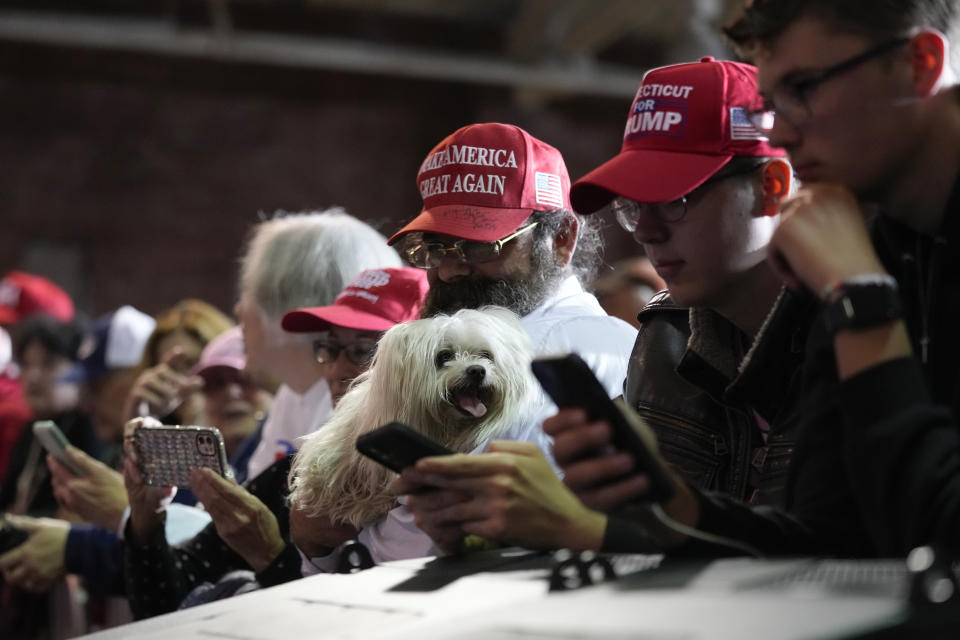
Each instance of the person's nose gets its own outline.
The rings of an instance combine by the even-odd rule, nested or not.
[[[453,257],[448,256],[444,256],[435,270],[437,278],[446,283],[452,282],[456,280],[470,275],[471,271],[471,266]]]
[[[237,381],[230,381],[224,385],[224,394],[230,399],[238,399],[243,397],[245,392],[244,385]]]
[[[645,244],[660,244],[668,240],[670,233],[669,226],[656,215],[653,209],[656,205],[644,206],[637,217],[636,226],[633,233],[634,238],[638,243]]]
[[[19,378],[24,385],[34,382],[39,382],[42,378],[42,369],[39,367],[21,365],[19,372]]]
[[[335,380],[345,380],[352,379],[359,375],[366,367],[354,364],[347,356],[346,350],[342,350],[338,355],[337,359],[331,364],[331,378]]]
[[[783,148],[789,152],[790,150],[797,147],[801,139],[800,130],[795,126],[786,118],[780,115],[775,115],[773,122],[773,126],[767,135],[770,146]]]

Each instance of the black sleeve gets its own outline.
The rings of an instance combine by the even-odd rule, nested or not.
[[[913,358],[902,358],[878,365],[843,382],[840,388],[844,421],[844,457],[848,476],[862,515],[882,554],[903,555],[917,545],[939,543],[955,549],[960,548],[960,434],[956,420],[949,408],[933,405],[919,363]]]
[[[88,588],[97,593],[120,595],[124,594],[123,573],[123,541],[113,532],[90,524],[74,523],[70,527],[64,551],[64,565],[67,572],[81,575],[86,579]]]
[[[799,520],[780,510],[769,507],[749,505],[728,495],[716,492],[708,492],[692,488],[699,505],[700,517],[697,529],[706,533],[747,544],[766,556],[813,554],[825,551],[818,537]],[[719,557],[745,554],[744,549],[690,538],[682,544],[666,548],[658,543],[642,522],[654,516],[648,514],[640,520],[621,514],[609,517],[604,537],[602,551],[618,553],[647,553],[662,552],[675,557]]]
[[[219,536],[212,522],[193,538],[174,547],[168,544],[162,529],[143,542],[127,538],[125,556],[125,578],[132,611],[138,619],[176,610],[185,596],[194,588],[204,582],[215,582],[227,572],[239,569],[251,569],[244,559],[233,551]],[[281,536],[287,543],[286,547],[272,563],[256,576],[262,586],[271,586],[300,577],[299,556],[289,540],[289,512],[286,502],[286,480],[290,464],[289,457],[275,463],[247,485],[247,490],[263,502],[277,518]]]

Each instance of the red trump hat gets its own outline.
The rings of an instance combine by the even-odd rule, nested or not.
[[[332,304],[327,306],[299,309],[286,313],[282,319],[282,328],[290,332],[316,332],[333,325],[357,330],[384,331],[397,324],[418,318],[420,309],[429,287],[426,270],[407,267],[364,270],[341,292]]]
[[[561,154],[557,149],[535,138],[517,126],[497,123],[485,123],[466,126],[456,131],[434,147],[424,160],[418,173],[417,182],[423,202],[422,213],[388,239],[391,244],[407,233],[417,231],[445,235],[474,241],[489,242],[501,239],[516,230],[535,211],[546,211],[563,208],[570,209],[569,196],[570,180]]]
[[[673,65],[650,70],[645,76],[630,107],[620,153],[573,184],[570,197],[575,210],[582,214],[592,213],[607,205],[614,197],[621,196],[640,202],[666,202],[680,198],[699,186],[736,156],[781,157],[786,155],[783,150],[769,145],[767,138],[750,123],[747,113],[761,102],[756,87],[756,68],[750,65],[705,57],[698,62]]]

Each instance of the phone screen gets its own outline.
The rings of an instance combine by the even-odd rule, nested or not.
[[[673,495],[673,486],[660,458],[651,451],[655,444],[655,438],[648,430],[647,437],[651,439],[651,446],[647,444],[624,413],[607,394],[604,388],[587,364],[575,353],[563,357],[534,359],[532,363],[533,372],[547,393],[560,408],[577,407],[585,410],[592,421],[602,420],[608,423],[613,431],[613,443],[617,449],[631,453],[635,459],[639,468],[650,476],[651,486],[645,498],[654,501],[663,501]],[[647,428],[638,415],[633,417],[641,429]]]

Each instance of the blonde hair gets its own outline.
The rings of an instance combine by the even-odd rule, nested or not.
[[[157,344],[166,336],[180,329],[197,340],[202,348],[215,337],[235,325],[231,318],[212,305],[201,300],[188,298],[180,301],[173,306],[160,312],[156,317],[156,326],[145,345],[140,367],[144,369],[157,365],[161,354],[157,354]]]

